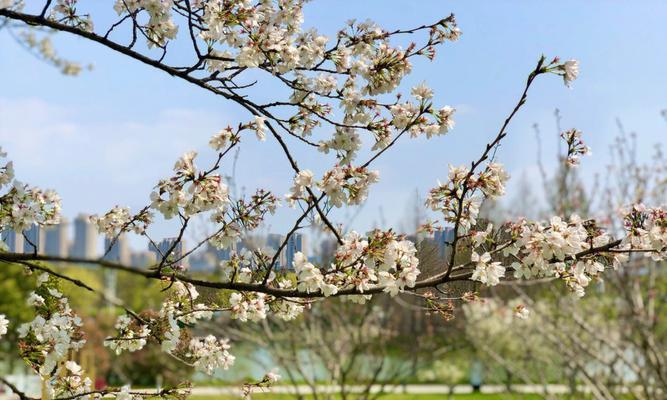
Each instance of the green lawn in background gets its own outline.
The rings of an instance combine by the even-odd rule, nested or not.
[[[529,395],[513,394],[459,394],[452,397],[455,400],[537,400],[543,398],[537,395],[527,394]],[[389,394],[378,398],[382,400],[448,400],[447,394],[427,394],[423,395],[415,394]],[[252,400],[291,400],[296,397],[284,394],[258,394],[252,394]],[[228,396],[192,396],[188,399],[195,400],[238,400],[238,397]],[[307,399],[312,398],[308,395]]]

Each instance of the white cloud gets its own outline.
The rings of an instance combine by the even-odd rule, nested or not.
[[[80,212],[102,212],[114,205],[120,204],[138,208],[146,204],[152,187],[162,178],[168,176],[176,158],[186,151],[198,147],[205,147],[211,134],[223,124],[223,117],[197,110],[181,109],[169,109],[160,111],[142,121],[117,121],[98,112],[88,113],[84,110],[73,110],[35,98],[22,98],[14,99],[0,98],[0,141],[9,158],[14,161],[18,179],[41,187],[54,189],[63,197],[63,214],[71,218]]]

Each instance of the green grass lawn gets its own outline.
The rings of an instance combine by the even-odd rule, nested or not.
[[[459,394],[452,397],[455,400],[537,400],[542,398],[536,395],[504,394]],[[448,399],[447,395],[441,394],[427,394],[423,395],[411,394],[388,394],[379,398],[385,400],[444,400]],[[259,394],[253,394],[252,399],[261,400],[290,400],[295,398],[294,396],[285,394]],[[197,400],[238,400],[238,397],[226,396],[193,396],[188,399]],[[310,399],[311,397],[305,397]]]

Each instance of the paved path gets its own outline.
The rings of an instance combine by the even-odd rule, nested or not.
[[[371,392],[376,393],[382,391],[387,393],[424,394],[448,394],[450,390],[449,385],[435,384],[409,384],[405,385],[372,385]],[[205,387],[195,387],[191,390],[193,395],[202,396],[221,396],[221,395],[242,397],[241,386],[211,387]],[[547,393],[560,394],[567,393],[569,388],[565,385],[534,385],[512,385],[513,391],[519,393],[544,393],[546,389]],[[296,387],[284,385],[278,385],[268,389],[261,389],[265,392],[287,394],[292,394],[299,393],[306,394],[311,393],[311,388],[306,385],[300,385]],[[506,392],[506,387],[503,385],[484,385],[481,390],[482,393],[501,393]],[[340,386],[334,385],[317,385],[318,393],[335,393],[340,392]],[[455,394],[464,394],[473,392],[471,385],[455,385],[453,389]],[[348,387],[347,391],[360,392],[366,390],[365,386],[354,385]],[[4,400],[15,399],[16,397],[6,393],[0,393],[0,400]]]

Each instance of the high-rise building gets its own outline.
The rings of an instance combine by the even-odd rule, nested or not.
[[[131,257],[130,266],[137,268],[142,268],[154,265],[156,262],[156,256],[154,252],[150,251],[143,251],[139,252],[132,252]]]
[[[8,230],[2,231],[2,239],[7,246],[9,251],[15,253],[23,253],[24,238],[22,234],[10,229]]]
[[[214,246],[209,243],[207,247],[206,253],[213,254],[215,259],[218,261],[225,260],[230,260],[232,252],[236,252],[237,248],[237,244],[233,243],[230,247],[220,249]]]
[[[49,226],[44,228],[45,238],[44,253],[48,255],[62,257],[67,257],[69,244],[68,235],[68,227],[69,225],[67,221],[63,219],[59,224]]]
[[[298,233],[293,233],[288,239],[287,244],[285,250],[285,268],[289,269],[293,269],[294,256],[297,252],[301,252],[307,255],[307,243],[306,236],[302,234]]]
[[[320,244],[319,262],[323,264],[328,264],[333,262],[337,248],[338,248],[338,241],[334,238],[325,238]]]
[[[257,236],[247,236],[240,240],[237,244],[237,252],[240,253],[246,250],[252,252],[254,252],[259,249],[263,247],[266,242],[265,238]]]
[[[191,254],[188,258],[189,269],[192,271],[211,271],[216,268],[219,262],[217,258],[215,253],[206,251],[201,251]]]
[[[105,260],[116,262],[125,265],[129,265],[131,261],[130,257],[130,253],[126,238],[124,234],[119,235],[114,243],[113,238],[105,237],[104,244],[104,250],[106,253],[104,257]]]
[[[77,258],[92,259],[97,256],[97,232],[95,226],[90,221],[88,216],[84,214],[80,214],[74,221],[74,241],[73,241],[70,253],[72,257]]]
[[[283,235],[273,233],[269,233],[266,238],[266,246],[269,248],[276,250],[279,248],[282,243],[283,239]]]
[[[439,257],[444,259],[444,258],[448,257],[451,252],[451,244],[454,238],[454,228],[448,227],[443,229],[439,229],[434,232],[434,241],[437,247]]]
[[[23,250],[24,253],[31,253],[44,254],[44,248],[45,236],[44,231],[38,224],[33,224],[30,228],[26,229],[23,233],[24,237]]]
[[[266,246],[271,252],[271,256],[274,256],[282,244],[284,240],[284,236],[279,234],[271,233],[267,235],[266,242]],[[286,262],[286,252],[283,248],[278,257],[276,267],[280,268],[285,266]]]
[[[157,243],[157,249],[151,242],[148,247],[149,251],[153,252],[156,256],[156,261],[159,262],[165,257],[167,253],[178,239],[176,238],[166,238]],[[186,253],[185,246],[185,240],[180,240],[175,246],[169,255],[169,258],[174,261],[179,259]],[[187,260],[181,260],[180,263],[185,264]]]

